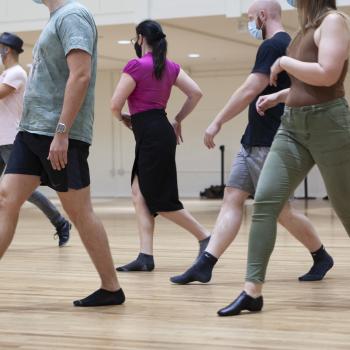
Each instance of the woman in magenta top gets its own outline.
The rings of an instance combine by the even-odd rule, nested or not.
[[[137,216],[140,239],[140,252],[137,259],[126,265],[118,268],[118,271],[150,271],[154,270],[153,250],[154,218],[158,214],[174,222],[189,231],[199,240],[200,252],[204,250],[209,240],[209,232],[194,219],[183,207],[182,203],[179,201],[175,158],[176,146],[182,141],[181,128],[181,123],[192,111],[199,101],[202,95],[200,88],[177,64],[167,59],[167,44],[166,37],[159,23],[150,20],[146,20],[139,24],[136,29],[137,36],[134,43],[135,51],[138,59],[131,59],[125,67],[112,99],[112,110],[115,116],[134,132],[136,143],[135,159],[131,176],[132,196]],[[188,98],[171,124],[168,119],[165,111],[172,89],[175,84]],[[131,116],[123,113],[122,110],[127,100]]]

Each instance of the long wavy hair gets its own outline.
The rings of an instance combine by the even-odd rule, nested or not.
[[[309,28],[314,27],[318,27],[325,17],[331,12],[337,11],[336,0],[298,0],[297,3],[298,12],[299,16],[299,20],[302,32],[303,32]]]

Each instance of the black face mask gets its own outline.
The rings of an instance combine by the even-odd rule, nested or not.
[[[134,45],[134,47],[137,57],[140,58],[142,57],[142,47],[137,41]]]

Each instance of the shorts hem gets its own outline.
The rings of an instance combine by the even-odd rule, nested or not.
[[[244,186],[242,186],[235,184],[226,184],[225,187],[232,188],[234,188],[242,191],[248,193],[248,194],[253,196],[255,195],[255,191],[248,190],[247,188],[244,188]]]
[[[40,178],[41,176],[41,174],[36,173],[29,171],[31,170],[18,168],[13,169],[14,168],[10,169],[6,169],[4,173],[5,174],[10,174],[25,175],[36,176]]]
[[[155,216],[162,212],[172,212],[182,210],[184,209],[183,205],[179,206],[178,206],[170,208],[168,207],[169,208],[153,209],[149,209],[151,213],[151,215]]]
[[[64,188],[56,188],[50,184],[42,183],[41,186],[46,186],[50,188],[56,192],[61,193],[66,193],[70,191],[71,190],[81,190],[86,188],[90,186],[90,183],[86,185],[85,184],[80,186],[69,186]]]

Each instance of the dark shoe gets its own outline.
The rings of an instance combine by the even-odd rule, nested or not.
[[[257,312],[262,310],[263,306],[263,297],[261,296],[257,298],[250,297],[244,290],[231,304],[224,308],[219,310],[218,313],[219,316],[232,316],[239,315],[243,310],[247,310],[251,312]]]
[[[307,274],[304,275],[299,277],[299,281],[304,281],[308,282],[313,281],[319,281],[323,279],[328,271],[333,267],[334,263],[333,259],[328,253],[326,256],[319,261],[314,263],[310,270]]]
[[[56,239],[58,236],[59,242],[59,247],[63,247],[64,246],[68,243],[70,236],[70,231],[72,226],[70,222],[69,221],[65,221],[60,227],[56,228],[57,230],[57,231],[54,236]]]

